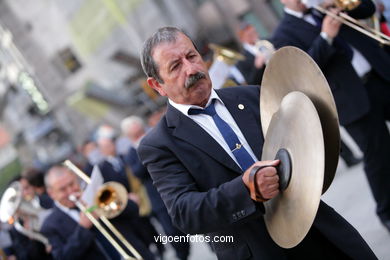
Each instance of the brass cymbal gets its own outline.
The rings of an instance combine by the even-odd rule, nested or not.
[[[289,153],[291,168],[291,175],[287,183],[287,187],[271,200],[264,202],[265,210],[264,220],[268,231],[273,240],[280,246],[284,248],[290,248],[295,246],[301,242],[308,232],[314,220],[319,206],[323,183],[325,162],[323,137],[320,119],[314,106],[310,99],[302,93],[295,91],[286,95],[281,102],[279,110],[272,117],[265,140],[262,156],[262,160],[273,160],[280,149],[285,149]],[[287,164],[285,160],[281,160],[281,165],[277,167],[281,183],[286,182],[280,173],[282,168]]]
[[[273,114],[278,110],[281,101],[284,96],[290,92],[294,91],[298,91],[302,92],[310,98],[316,109],[321,122],[325,146],[325,173],[324,178],[323,193],[328,189],[334,178],[339,158],[340,144],[340,137],[338,116],[334,99],[328,84],[320,69],[311,57],[303,51],[295,47],[287,46],[276,51],[266,67],[261,85],[260,106],[262,129],[265,137]]]

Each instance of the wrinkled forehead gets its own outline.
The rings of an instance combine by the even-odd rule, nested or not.
[[[63,185],[66,185],[66,182],[70,182],[74,180],[77,180],[76,175],[73,173],[68,169],[62,168],[64,169],[58,169],[57,171],[50,173],[49,179],[50,185],[50,186],[55,187]]]
[[[181,33],[177,33],[175,39],[168,41],[161,42],[154,47],[151,53],[155,63],[157,64],[161,64],[167,62],[167,59],[173,58],[175,55],[179,55],[189,51],[193,50],[197,51],[196,48],[193,43],[192,40],[185,35]]]

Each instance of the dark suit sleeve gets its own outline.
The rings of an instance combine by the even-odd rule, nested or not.
[[[195,181],[176,156],[164,147],[158,147],[142,142],[138,150],[141,159],[148,169],[161,196],[165,203],[174,224],[185,233],[205,233],[218,231],[225,228],[231,228],[233,224],[241,224],[263,213],[263,205],[252,201],[246,188],[240,176],[228,181],[217,187],[206,191],[199,191]],[[206,174],[213,174],[213,172],[207,172]],[[197,160],[194,156],[193,160]]]
[[[318,35],[311,45],[309,49],[305,51],[314,59],[321,69],[323,69],[327,66],[329,61],[336,51],[332,45],[331,45],[324,39],[319,35]]]
[[[318,35],[308,48],[302,44],[298,43],[301,41],[295,38],[298,36],[290,34],[288,31],[278,31],[272,39],[272,42],[277,49],[287,46],[294,46],[299,48],[308,53],[313,59],[321,69],[324,69],[327,65],[329,61],[337,50],[318,34]],[[302,37],[306,37],[303,34]]]
[[[328,43],[325,39],[322,38],[319,31],[317,36],[314,39],[308,46],[306,36],[301,30],[297,31],[296,26],[300,26],[301,23],[306,23],[306,22],[294,19],[296,24],[292,24],[283,20],[273,35],[271,41],[274,45],[276,49],[287,46],[294,46],[303,50],[309,54],[315,61],[322,70],[327,66],[329,61],[336,52],[336,48]]]
[[[78,225],[67,240],[68,241],[64,242],[61,236],[56,229],[63,228],[68,228],[65,226],[59,227],[53,226],[59,223],[51,223],[48,225],[44,225],[41,231],[49,240],[52,247],[52,254],[54,259],[63,260],[69,259],[70,260],[76,259],[80,259],[89,249],[91,245],[94,241],[94,234],[89,230],[82,227]]]

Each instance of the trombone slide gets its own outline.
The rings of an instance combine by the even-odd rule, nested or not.
[[[369,29],[367,28],[361,23],[355,19],[347,15],[342,13],[339,15],[337,15],[331,12],[320,6],[314,6],[312,7],[324,14],[328,15],[342,23],[352,28],[379,42],[384,45],[390,45],[390,37],[380,32],[376,31],[371,28]]]
[[[125,246],[134,256],[135,258],[128,256],[124,250],[112,237],[107,231],[91,213],[73,196],[69,199],[75,202],[76,206],[85,214],[98,229],[113,245],[124,258],[125,259],[131,259],[142,260],[142,257],[137,251],[124,237],[114,225],[104,216],[98,216],[106,226]],[[63,162],[64,167],[65,166],[86,182],[88,185],[91,181],[90,176],[88,176],[76,166],[69,160],[67,160]]]
[[[143,258],[134,258],[129,256],[119,244],[99,222],[92,214],[88,212],[88,211],[80,201],[78,201],[74,195],[70,195],[69,199],[74,202],[79,209],[84,213],[93,224],[110,242],[125,260],[141,259]]]

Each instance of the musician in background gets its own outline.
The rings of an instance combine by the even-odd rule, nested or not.
[[[127,210],[127,208],[117,217],[112,220],[113,225],[122,232],[124,236],[137,250],[143,257],[145,260],[155,258],[148,248],[150,244],[155,244],[158,250],[158,254],[162,254],[163,250],[163,244],[157,244],[153,237],[158,235],[154,227],[151,223],[149,218],[150,208],[150,203],[145,190],[138,179],[129,172],[121,157],[117,155],[114,136],[108,135],[104,136],[98,137],[97,143],[101,153],[104,158],[97,166],[100,169],[104,182],[115,181],[124,185],[128,193],[129,199],[127,205],[138,204],[139,208],[139,211],[135,212]]]
[[[39,232],[39,230],[34,230],[34,226],[32,224],[32,217],[39,217],[37,216],[31,216],[24,214],[17,209],[16,215],[14,217],[14,222],[9,232],[12,244],[7,250],[7,254],[13,255],[19,260],[30,260],[41,259],[43,260],[52,259],[50,252],[52,247],[46,246],[39,241],[23,233],[16,228],[15,225],[19,225],[26,230],[33,232]],[[32,200],[34,199],[35,195],[34,189],[32,185],[30,185],[28,181],[24,176],[19,179],[23,200],[33,203]],[[33,207],[38,205],[32,205]]]
[[[84,158],[85,162],[83,168],[83,172],[87,174],[90,177],[94,166],[100,163],[103,159],[103,157],[95,141],[91,140],[87,140],[81,145],[80,150],[80,152]]]
[[[28,184],[33,190],[35,196],[38,196],[40,206],[45,209],[49,209],[53,207],[53,201],[47,193],[46,190],[44,183],[44,173],[34,168],[29,168],[22,173],[23,178]]]
[[[96,232],[92,227],[92,223],[84,213],[80,212],[76,207],[75,203],[69,199],[69,195],[74,195],[79,196],[81,191],[77,177],[65,167],[59,166],[55,166],[50,168],[45,177],[45,184],[49,195],[54,201],[54,205],[52,213],[47,217],[42,226],[41,231],[49,240],[52,247],[52,254],[55,259],[83,260],[114,259],[118,259],[118,255],[116,258],[108,255],[102,245],[97,239]]]
[[[260,85],[264,71],[266,60],[266,58],[264,54],[260,52],[259,47],[255,45],[259,40],[259,35],[256,29],[253,25],[246,22],[242,21],[239,26],[237,34],[242,46],[245,59],[237,62],[236,67],[241,73],[244,77],[247,84],[252,85]]]
[[[141,162],[136,151],[141,140],[146,133],[146,128],[142,119],[136,116],[130,116],[121,121],[121,127],[123,135],[129,138],[133,145],[125,156],[125,162],[131,169],[135,176],[136,176],[141,180],[147,191],[151,202],[153,215],[154,215],[162,226],[167,236],[177,236],[184,235],[183,233],[173,226],[172,222],[165,206],[158,192],[154,186],[149,173],[146,168]],[[171,243],[175,250],[178,258],[179,259],[183,260],[188,258],[190,246],[188,242],[184,241],[183,242]]]
[[[390,119],[388,113],[386,117],[386,111],[390,111],[390,57],[379,45],[376,41],[353,29],[343,25],[330,15],[323,16],[314,10],[310,10],[299,0],[280,0],[285,7],[285,13],[271,40],[277,48],[289,45],[297,47],[307,52],[317,63],[323,72],[331,88],[338,111],[340,122],[355,141],[364,155],[364,169],[373,194],[377,204],[376,212],[384,225],[390,232],[390,166],[389,162],[390,148],[390,136],[385,121]],[[363,18],[371,16],[375,10],[374,4],[369,0],[362,0],[360,5],[348,13],[355,18]],[[335,15],[340,9],[330,9]]]

